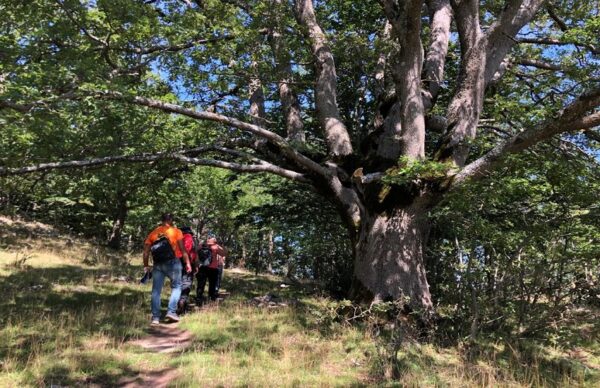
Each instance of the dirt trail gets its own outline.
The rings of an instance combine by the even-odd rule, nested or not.
[[[151,352],[164,353],[171,353],[180,351],[189,346],[193,337],[192,333],[178,328],[176,324],[170,324],[166,325],[162,324],[157,326],[152,326],[148,331],[149,335],[129,343],[139,346]]]
[[[118,383],[118,387],[135,388],[149,387],[158,388],[164,388],[169,386],[178,376],[177,370],[173,368],[165,368],[157,371],[141,372],[137,375],[133,377],[121,379]]]
[[[143,348],[150,352],[159,353],[174,353],[182,351],[191,344],[193,337],[192,333],[178,328],[176,324],[161,325],[157,326],[152,326],[148,331],[148,335],[137,340],[128,342],[129,343]],[[133,388],[144,387],[166,387],[178,377],[178,373],[176,368],[167,367],[163,369],[151,371],[143,371],[134,376],[121,379],[118,383],[119,387]]]

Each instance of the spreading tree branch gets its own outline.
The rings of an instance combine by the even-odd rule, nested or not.
[[[522,27],[532,19],[537,11],[541,6],[544,0],[508,0],[503,10],[496,21],[483,33],[479,24],[479,2],[475,0],[452,0],[452,4],[458,29],[461,48],[461,65],[457,91],[448,108],[448,131],[435,154],[438,160],[451,160],[456,166],[463,166],[467,158],[469,150],[468,140],[475,137],[480,113],[482,109],[485,89],[492,81],[497,82],[499,77],[494,77],[504,62],[507,55],[517,41],[515,37]]]
[[[424,91],[424,106],[428,111],[435,104],[444,76],[444,72],[445,62],[448,50],[450,35],[450,29],[452,18],[452,10],[449,0],[428,0],[427,5],[430,19],[431,41],[423,67],[426,88]]]
[[[347,128],[341,119],[337,103],[337,78],[334,58],[326,37],[316,18],[312,0],[296,0],[295,5],[295,14],[299,24],[303,26],[311,47],[316,63],[315,104],[320,124],[324,130],[330,155],[335,158],[349,156],[353,151],[351,141]]]
[[[253,134],[268,140],[279,148],[284,156],[306,169],[322,176],[328,176],[329,174],[327,170],[317,163],[303,155],[295,149],[283,138],[275,133],[257,125],[248,123],[231,117],[212,112],[200,111],[161,101],[137,96],[126,96],[117,92],[97,92],[99,96],[110,99],[123,101],[160,110],[164,112],[178,114],[199,120],[203,120],[221,123]]]
[[[274,27],[269,28],[268,38],[272,49],[276,65],[275,69],[279,80],[278,85],[278,90],[283,112],[285,118],[287,133],[287,139],[293,143],[298,144],[304,144],[306,140],[305,135],[303,122],[301,116],[301,110],[297,95],[290,84],[292,81],[292,74],[291,57],[284,38],[284,27],[281,19],[282,5],[282,0],[273,0],[274,9],[271,16],[274,21]]]
[[[516,61],[517,64],[530,67],[533,67],[546,70],[557,71],[564,71],[564,69],[560,65],[539,60],[533,59],[520,59]]]
[[[544,38],[519,38],[518,43],[530,44],[545,45],[558,45],[562,46],[571,45],[578,47],[584,48],[596,55],[600,55],[600,50],[596,47],[592,45],[580,42],[564,41],[553,38],[542,37]]]
[[[492,24],[487,33],[487,48],[485,68],[485,83],[489,84],[499,67],[510,51],[518,42],[515,38],[519,31],[532,19],[543,4],[545,0],[508,0],[505,6],[497,21]]]
[[[143,48],[137,47],[112,47],[109,49],[116,51],[122,51],[135,54],[146,55],[162,52],[177,52],[197,46],[226,40],[232,40],[234,36],[226,36],[207,38],[198,38],[189,42],[178,44],[163,44],[155,45]]]
[[[589,114],[587,113],[600,108],[600,87],[582,95],[576,100],[570,104],[556,117],[548,120],[535,127],[523,131],[498,145],[481,157],[467,165],[454,177],[453,186],[457,186],[466,181],[483,177],[499,165],[508,154],[522,151],[559,133],[592,128],[600,125],[600,110]]]
[[[169,152],[163,152],[151,154],[125,155],[111,156],[80,160],[44,163],[30,166],[13,168],[5,167],[0,167],[0,176],[20,175],[37,172],[62,169],[94,167],[98,167],[110,164],[127,162],[130,163],[145,163],[168,159],[180,161],[184,163],[197,165],[217,167],[239,172],[257,173],[264,172],[273,174],[302,183],[312,183],[305,175],[286,169],[252,157],[258,163],[254,164],[242,164],[234,162],[212,159],[202,159],[185,154],[195,154],[213,149],[238,156],[248,156],[232,150],[221,149],[210,146],[206,147],[195,148],[190,150]]]

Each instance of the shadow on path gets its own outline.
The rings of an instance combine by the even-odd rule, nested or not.
[[[139,346],[149,352],[166,354],[182,352],[191,345],[193,337],[192,333],[178,328],[176,324],[172,324],[166,325],[162,324],[157,326],[153,326],[148,329],[148,335],[128,343],[135,346]],[[125,377],[118,381],[117,385],[121,387],[133,388],[142,387],[166,387],[171,383],[176,380],[179,374],[176,367],[168,367],[159,370],[147,371],[143,371],[132,377]]]
[[[138,346],[150,352],[163,353],[174,353],[183,350],[191,344],[193,336],[191,332],[180,329],[173,324],[171,325],[161,325],[151,327],[148,331],[148,335],[128,343]]]

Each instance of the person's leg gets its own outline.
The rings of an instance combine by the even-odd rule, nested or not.
[[[165,273],[163,271],[160,265],[154,265],[152,275],[153,282],[152,285],[151,303],[152,319],[160,319],[161,299],[161,293],[164,282]]]
[[[218,269],[214,268],[209,268],[208,276],[209,286],[209,296],[212,301],[216,300],[217,296],[216,286],[217,282],[218,274]]]
[[[197,281],[198,281],[196,294],[196,298],[199,303],[202,301],[203,297],[204,289],[206,284],[207,278],[207,267],[203,266],[199,270],[197,274]]]
[[[192,273],[185,273],[183,268],[182,273],[182,286],[181,295],[178,304],[178,315],[185,312],[192,283],[193,277]]]
[[[181,295],[182,277],[182,265],[180,259],[176,259],[169,262],[169,270],[167,275],[171,281],[171,294],[168,306],[167,314],[171,313],[175,314],[177,309],[177,304],[179,300]]]

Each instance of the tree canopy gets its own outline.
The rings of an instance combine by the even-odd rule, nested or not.
[[[284,185],[271,191],[287,198],[282,208],[320,198],[324,215],[334,208],[349,237],[342,251],[353,254],[351,295],[356,299],[380,300],[406,298],[411,309],[428,312],[434,308],[426,272],[428,235],[441,230],[440,217],[451,227],[483,197],[481,214],[455,233],[458,254],[469,268],[468,280],[481,276],[473,259],[491,258],[484,240],[498,237],[484,227],[494,213],[513,213],[521,195],[529,199],[521,211],[544,222],[554,210],[578,216],[582,223],[561,222],[560,226],[594,236],[597,229],[583,221],[592,204],[581,191],[564,190],[565,207],[553,196],[555,187],[584,187],[597,191],[597,177],[589,172],[597,168],[600,118],[599,6],[597,2],[524,0],[490,1],[462,0],[383,0],[376,2],[295,0],[219,1],[119,1],[42,0],[17,3],[1,0],[0,77],[1,177],[35,173],[42,181],[49,170],[112,166],[75,180],[79,173],[72,170],[54,175],[52,183],[72,194],[95,186],[97,211],[101,202],[125,204],[123,208],[176,198],[181,202],[199,192],[190,188],[189,197],[178,197],[179,183],[172,190],[149,192],[184,173],[192,164],[252,173],[270,173],[301,186],[297,193]],[[565,252],[573,252],[574,240],[566,241],[545,230],[547,241],[536,246],[534,256],[562,244]],[[528,253],[516,229],[510,231],[515,240],[503,242],[509,256]],[[211,187],[202,200],[219,194],[220,186],[204,176],[201,186]],[[113,238],[118,239],[119,209],[113,205]],[[3,178],[8,186],[32,182],[31,178]],[[452,276],[433,266],[430,280]],[[277,237],[300,241],[311,233]],[[561,160],[560,168],[534,164]],[[460,192],[472,202],[451,200]],[[441,247],[453,239],[432,240]],[[44,201],[66,201],[62,195]],[[85,195],[75,205],[86,207]],[[203,204],[189,200],[197,211]],[[578,168],[566,167],[574,159]]]

